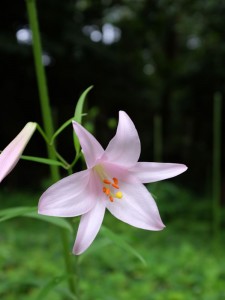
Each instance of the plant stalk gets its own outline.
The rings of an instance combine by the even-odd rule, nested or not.
[[[221,132],[222,102],[222,98],[220,93],[216,93],[214,96],[213,123],[213,175],[212,173],[213,179],[213,226],[214,236],[215,246],[219,246],[220,242],[221,220],[221,207],[220,203],[221,199]]]
[[[50,107],[47,84],[44,67],[42,61],[42,50],[40,37],[36,5],[35,0],[26,0],[27,9],[29,22],[32,33],[33,51],[35,66],[35,70],[37,78],[38,87],[40,103],[41,110],[43,121],[43,126],[47,137],[49,141],[50,141],[54,133],[54,128],[52,115]],[[66,231],[61,228],[61,236],[64,255],[65,266],[68,276],[68,282],[69,288],[73,295],[76,295],[76,287],[74,275],[72,255],[71,256],[70,250],[69,239]],[[52,181],[55,182],[60,179],[60,174],[58,166],[51,165],[50,169]],[[54,150],[51,146],[47,144],[48,157],[51,159],[56,160],[56,154]]]

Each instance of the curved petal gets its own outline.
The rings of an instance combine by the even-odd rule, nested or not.
[[[87,212],[94,206],[96,199],[96,194],[94,178],[92,176],[92,171],[88,170],[85,170],[66,177],[59,181],[54,184],[45,191],[42,195],[39,201],[38,208],[38,213],[40,214],[53,216],[66,217],[72,217],[77,216],[83,214]]]
[[[94,207],[87,213],[82,216],[80,222],[79,226],[75,243],[73,249],[73,253],[77,255],[78,255],[85,251],[91,244],[95,238],[100,229],[104,217],[105,209],[105,203],[106,202],[101,199],[99,199],[96,203]]]
[[[134,177],[136,176],[131,176],[131,174],[127,169],[122,167],[122,166],[111,163],[105,162],[101,165],[103,165],[105,172],[108,176],[106,177],[109,179],[113,179],[111,178],[115,177],[120,181],[130,182],[132,183],[135,179],[135,182],[139,181]]]
[[[82,126],[78,123],[74,121],[73,122],[73,127],[79,139],[79,141],[81,145],[82,150],[84,154],[85,158],[88,168],[90,168],[94,166],[97,159],[98,159],[103,155],[104,151],[104,150],[100,144],[91,133],[90,133]]]
[[[148,230],[155,230],[155,231],[163,229],[165,227],[161,220],[157,206],[154,200],[151,195],[145,187],[140,183],[133,184],[121,183],[120,189],[123,194],[122,199],[116,199],[112,202],[108,201],[107,206],[108,210],[117,218],[122,221],[136,227]]]
[[[120,110],[119,115],[119,121],[116,134],[109,144],[105,151],[103,158],[109,162],[113,162],[114,163],[125,167],[132,166],[138,161],[140,154],[141,149],[139,137],[136,129],[132,121],[126,113]]]
[[[0,154],[0,182],[8,175],[15,166],[20,158],[24,149],[29,141],[34,132],[36,128],[37,124],[29,121],[21,131]]]
[[[139,180],[143,183],[149,183],[158,181],[173,177],[178,175],[186,171],[187,170],[187,166],[182,164],[166,163],[143,162],[142,162],[138,162],[134,167],[129,170],[133,173],[133,175],[137,176]]]

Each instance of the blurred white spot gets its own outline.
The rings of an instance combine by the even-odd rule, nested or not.
[[[151,64],[146,64],[145,66],[144,64],[143,71],[146,75],[152,75],[155,71],[155,69],[153,65]]]
[[[32,42],[32,33],[30,29],[24,28],[23,29],[19,29],[16,33],[16,36],[18,43],[23,44],[29,44],[29,46]]]
[[[120,41],[121,34],[121,30],[117,27],[116,27],[111,24],[107,23],[103,25],[102,29],[103,35],[102,40],[104,44],[111,44],[117,42],[119,39]]]
[[[44,66],[47,66],[51,64],[52,60],[52,58],[48,55],[50,54],[44,53],[42,55],[42,62]]]
[[[201,45],[201,41],[199,37],[197,36],[190,36],[187,41],[186,44],[187,48],[193,50],[199,48]]]
[[[116,27],[111,24],[107,23],[102,26],[102,31],[98,26],[94,25],[87,25],[82,28],[83,33],[87,36],[94,42],[98,42],[102,41],[102,43],[109,45],[116,42],[120,40],[121,34],[121,30],[117,27]]]
[[[95,30],[91,32],[90,35],[90,39],[94,42],[100,42],[102,39],[102,34],[99,30]]]

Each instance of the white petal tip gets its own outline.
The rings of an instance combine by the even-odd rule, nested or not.
[[[74,246],[73,250],[73,254],[78,256],[79,255],[83,253],[85,251],[83,251],[78,248],[75,248]]]
[[[166,227],[163,223],[161,227],[159,230],[162,230],[166,228]]]
[[[161,222],[157,224],[156,225],[153,230],[153,228],[149,229],[155,231],[160,231],[164,229],[166,226]]]
[[[182,165],[183,167],[183,172],[184,172],[189,168],[185,165]]]

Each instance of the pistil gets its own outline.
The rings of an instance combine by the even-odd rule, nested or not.
[[[111,177],[107,175],[103,167],[104,166],[98,165],[94,167],[95,170],[99,176],[103,184],[103,188],[102,189],[103,193],[107,196],[110,201],[110,202],[114,202],[114,198],[120,199],[124,196],[123,195],[121,191],[116,191],[118,192],[114,193],[114,189],[119,190],[119,180],[115,177],[114,176],[111,180],[110,178]]]

